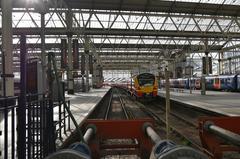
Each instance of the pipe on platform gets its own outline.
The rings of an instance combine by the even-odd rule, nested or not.
[[[87,127],[87,129],[83,137],[84,141],[85,142],[77,142],[70,145],[68,149],[64,149],[56,152],[47,157],[46,159],[63,159],[61,158],[68,159],[91,159],[91,151],[88,145],[87,145],[89,141],[92,137],[95,133],[96,134],[97,129],[95,125],[91,124],[90,123]]]
[[[154,144],[150,157],[150,159],[207,159],[207,156],[203,154],[203,153],[194,149],[190,147],[185,146],[177,145],[173,142],[169,140],[161,140],[161,139],[157,133],[155,132],[150,123],[144,123],[143,128],[144,133],[151,139]]]
[[[151,126],[151,124],[147,123],[146,122],[143,126],[143,129],[144,131],[154,144],[157,144],[161,139],[157,133],[155,132]]]
[[[96,134],[97,129],[95,125],[91,124],[87,126],[87,129],[85,133],[83,138],[84,138],[85,143],[88,143],[91,138],[94,134]]]
[[[240,135],[225,129],[220,127],[216,125],[212,122],[210,121],[208,121],[204,123],[204,129],[209,132],[222,138],[233,145],[240,147]]]

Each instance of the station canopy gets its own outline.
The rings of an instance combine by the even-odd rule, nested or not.
[[[96,53],[100,56],[104,69],[129,69],[143,65],[149,65],[158,63],[162,60],[170,58],[180,60],[191,54],[197,59],[201,57],[206,51],[212,53],[213,58],[217,61],[219,52],[225,52],[224,58],[231,56],[239,56],[240,38],[240,1],[236,0],[169,0],[165,1],[159,0],[13,0],[13,31],[14,37],[13,41],[14,45],[14,64],[19,66],[19,35],[26,34],[28,38],[28,45],[31,56],[37,57],[41,57],[41,14],[38,13],[44,13],[45,22],[44,23],[45,43],[46,53],[50,50],[60,53],[60,47],[61,39],[71,35],[75,38],[78,38],[80,43],[80,53],[84,51],[84,43],[86,35],[91,41],[91,51]]]

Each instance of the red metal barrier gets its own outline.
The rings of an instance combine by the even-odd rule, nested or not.
[[[206,130],[206,122],[210,122],[217,126],[235,133],[238,134],[240,134],[240,129],[239,125],[240,121],[240,117],[203,117],[199,119],[199,132],[202,145],[208,152],[212,159],[221,159],[222,157],[224,152],[231,151],[235,151],[240,152],[240,148],[229,144],[220,137]]]
[[[99,158],[102,156],[110,155],[123,154],[127,155],[136,154],[140,156],[142,158],[149,158],[153,144],[152,144],[150,139],[144,134],[143,128],[143,124],[147,122],[153,124],[153,120],[151,119],[143,119],[139,120],[87,120],[83,126],[86,130],[87,125],[91,124],[95,125],[97,129],[97,133],[94,138],[93,138],[89,141],[89,145],[92,153],[92,157],[95,158]],[[134,142],[135,138],[137,141],[136,143],[108,144],[104,144],[103,141],[109,139],[132,139]]]

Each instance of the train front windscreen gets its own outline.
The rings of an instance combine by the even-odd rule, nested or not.
[[[155,77],[154,75],[146,73],[147,74],[141,74],[137,77],[139,85],[140,86],[150,86],[154,85]]]

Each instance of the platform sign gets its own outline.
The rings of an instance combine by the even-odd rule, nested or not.
[[[212,57],[208,57],[209,67],[209,74],[212,74]]]
[[[90,74],[93,74],[93,56],[91,55],[89,55],[89,68]]]
[[[85,55],[86,54],[82,53],[81,58],[81,74],[84,75],[85,73]]]
[[[61,50],[61,67],[62,69],[66,69],[67,65],[67,40],[65,39],[61,39],[61,48],[60,46]]]
[[[202,57],[202,74],[206,74],[207,73],[206,68],[206,57]]]
[[[202,57],[202,73],[206,75],[207,74],[212,74],[212,57]],[[207,70],[207,65],[208,67],[208,73]]]
[[[79,69],[79,46],[78,39],[73,39],[73,69]]]
[[[182,78],[183,71],[182,67],[177,67],[176,70],[176,77],[178,78]]]
[[[193,67],[191,66],[186,66],[185,69],[185,76],[187,77],[191,77],[191,76],[193,73]]]
[[[42,87],[42,79],[43,81],[42,74],[42,69],[40,61],[37,59],[31,59],[27,64],[27,70],[26,74],[27,82],[26,86],[27,88],[27,93],[36,94],[41,94],[43,92]]]

